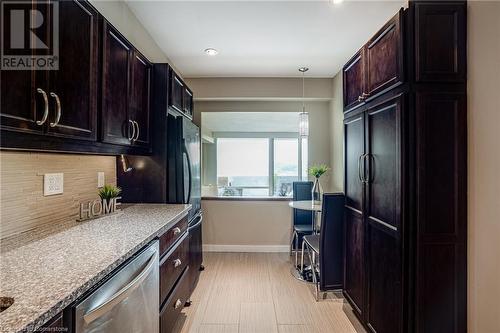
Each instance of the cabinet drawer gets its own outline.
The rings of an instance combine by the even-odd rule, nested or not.
[[[160,262],[160,303],[162,303],[168,295],[173,286],[186,266],[187,266],[189,249],[189,240],[188,233],[184,233],[183,237],[180,241]]]
[[[187,229],[188,224],[187,215],[178,222],[171,228],[162,235],[160,237],[160,259],[169,249],[183,234]]]
[[[181,277],[175,287],[171,295],[164,305],[160,312],[160,333],[169,333],[171,332],[180,313],[183,308],[186,301],[189,296],[189,280],[188,275],[189,265],[184,271]]]

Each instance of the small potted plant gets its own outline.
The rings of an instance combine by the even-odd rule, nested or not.
[[[320,204],[322,199],[323,191],[319,178],[331,169],[328,166],[324,164],[319,164],[321,165],[314,165],[310,168],[309,169],[309,175],[315,177],[314,186],[313,184],[312,193],[312,198],[315,204]]]
[[[103,207],[110,207],[110,203],[113,199],[118,197],[121,192],[122,191],[120,187],[114,186],[115,185],[106,184],[99,190],[98,194],[102,201]]]

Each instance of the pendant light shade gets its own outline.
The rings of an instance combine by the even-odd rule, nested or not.
[[[306,111],[305,104],[305,72],[309,70],[308,69],[307,67],[303,67],[299,68],[299,70],[302,74],[302,109],[300,113],[299,111],[299,133],[300,137],[308,137],[309,133],[309,121],[308,112]]]
[[[308,113],[307,113],[304,108],[299,114],[299,133],[300,137],[307,137],[309,134],[309,122]]]

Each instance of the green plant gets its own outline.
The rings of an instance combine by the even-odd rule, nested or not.
[[[308,171],[309,175],[316,177],[314,178],[318,178],[320,177],[324,174],[330,170],[330,168],[325,164],[321,164],[319,165],[314,165],[310,167]]]
[[[118,187],[113,185],[106,184],[98,191],[99,195],[102,200],[108,200],[116,197],[120,194],[122,190]]]

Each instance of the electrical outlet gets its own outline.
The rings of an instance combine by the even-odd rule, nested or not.
[[[44,196],[48,196],[52,195],[61,194],[63,193],[63,185],[64,181],[63,177],[63,173],[50,173],[48,174],[44,174]]]
[[[105,176],[104,172],[98,172],[97,175],[97,187],[100,188],[104,187],[105,183]]]

